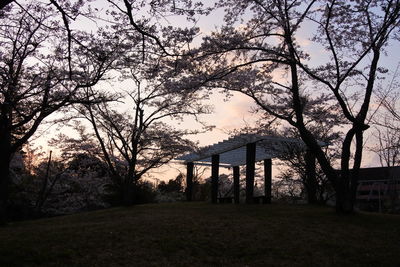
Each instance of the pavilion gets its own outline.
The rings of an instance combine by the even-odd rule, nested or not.
[[[191,201],[193,193],[193,169],[195,164],[200,165],[211,165],[211,185],[212,183],[211,197],[212,203],[218,203],[218,189],[219,167],[232,168],[233,170],[234,203],[239,204],[239,182],[240,166],[246,165],[246,203],[254,203],[254,198],[253,194],[254,190],[255,162],[264,161],[264,203],[271,203],[272,167],[272,159],[290,151],[294,149],[299,149],[306,152],[306,161],[307,175],[315,175],[315,158],[301,139],[287,138],[276,136],[253,134],[242,134],[203,148],[198,151],[180,156],[176,159],[187,165],[186,186],[186,195],[187,201]]]

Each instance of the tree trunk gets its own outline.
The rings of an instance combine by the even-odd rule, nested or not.
[[[43,206],[46,200],[46,195],[50,195],[48,193],[48,188],[49,178],[50,168],[52,152],[51,150],[50,153],[46,169],[46,171],[44,179],[41,190],[40,190],[36,201],[35,208],[35,212],[38,214],[40,214],[42,210],[42,206]]]
[[[11,112],[10,105],[6,103],[2,103],[0,106],[1,110],[0,125],[0,224],[4,224],[7,220],[7,211],[9,196],[10,170],[10,164],[12,156],[11,132],[10,128],[11,124]]]
[[[307,192],[307,200],[309,204],[315,204],[318,202],[317,195],[317,188],[318,184],[316,176],[315,161],[315,157],[313,153],[309,150],[308,149],[304,156],[305,160],[306,167],[305,180],[305,185]]]
[[[336,212],[340,214],[352,214],[354,211],[354,199],[350,190],[346,190],[346,187],[344,183],[339,190],[339,188],[336,189]]]
[[[126,178],[122,190],[122,204],[125,206],[129,206],[134,204],[134,193],[135,195],[134,185],[131,181],[131,179]]]
[[[0,224],[4,224],[7,220],[7,210],[9,194],[10,172],[10,163],[11,159],[10,144],[7,139],[3,133],[0,136]]]

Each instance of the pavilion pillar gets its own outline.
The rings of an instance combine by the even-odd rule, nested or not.
[[[246,203],[249,204],[253,203],[254,182],[255,172],[255,167],[256,147],[256,143],[250,143],[246,145]]]
[[[194,163],[192,162],[188,162],[187,165],[186,186],[186,197],[187,201],[192,201],[193,193],[193,173]]]
[[[211,197],[212,203],[217,203],[218,193],[218,189],[219,171],[219,154],[215,155],[212,155],[212,178],[211,182],[212,186],[211,191],[212,196]]]
[[[239,204],[240,202],[240,195],[239,197],[240,191],[240,170],[239,166],[233,166],[233,173],[234,191],[234,202],[235,204]]]
[[[271,202],[271,196],[272,178],[272,160],[270,159],[265,159],[264,162],[264,183],[265,203],[270,204]]]

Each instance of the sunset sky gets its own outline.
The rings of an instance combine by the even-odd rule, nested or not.
[[[194,140],[198,140],[201,146],[209,145],[225,139],[229,137],[228,131],[242,127],[247,123],[251,125],[256,116],[250,112],[255,103],[248,97],[238,93],[227,100],[223,94],[216,91],[206,103],[214,105],[214,113],[201,116],[201,119],[211,125],[216,125],[215,130],[190,138]],[[300,29],[298,38],[298,42],[309,52],[316,64],[327,59],[327,56],[324,50],[312,43],[309,39],[313,26],[309,25],[310,27]],[[201,34],[196,40],[196,44],[200,43],[202,37],[209,33],[222,23],[223,12],[219,10],[207,16],[200,17],[197,25],[201,30]],[[51,149],[46,146],[46,141],[56,133],[54,126],[49,129],[47,125],[43,125],[34,139],[36,144],[44,147],[44,151]],[[400,59],[400,54],[395,52],[396,47],[388,47],[389,55],[382,59],[382,64],[390,70],[394,71]],[[380,164],[376,156],[365,150],[363,166],[376,166]],[[156,176],[169,179],[174,177],[177,173],[177,171],[167,166],[160,170]],[[199,125],[193,122],[193,118],[188,118],[179,126],[191,129],[196,129]],[[174,25],[182,25],[187,22],[181,18],[171,17],[164,23]],[[90,27],[88,23],[78,21],[74,27]],[[367,133],[365,139],[367,144],[374,142],[373,138]],[[104,1],[95,1],[95,3],[100,9],[104,7]],[[114,91],[121,87],[130,85],[121,85],[116,83],[112,86]],[[63,128],[59,131],[68,132],[71,130]]]

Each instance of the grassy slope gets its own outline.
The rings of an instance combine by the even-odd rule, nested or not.
[[[129,208],[120,208],[40,220],[17,223],[0,228],[0,266],[27,266],[38,265],[61,266],[207,266],[246,266],[400,266],[400,216],[370,214],[342,217],[338,216],[329,208],[301,206],[263,205],[214,205],[203,203],[176,203],[177,204],[142,205]]]

